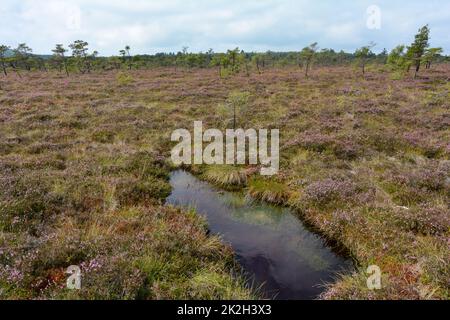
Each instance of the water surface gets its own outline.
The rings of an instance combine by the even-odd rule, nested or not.
[[[280,208],[263,204],[250,203],[243,195],[239,194],[221,191],[184,171],[177,171],[171,174],[172,195],[167,200],[169,204],[178,206],[194,208],[207,219],[210,231],[214,234],[219,235],[232,246],[236,254],[237,259],[253,283],[255,287],[261,287],[262,292],[267,298],[284,299],[315,299],[324,289],[322,284],[334,281],[337,272],[345,272],[352,268],[352,262],[336,253],[326,245],[324,239],[308,230],[299,219],[288,208]]]

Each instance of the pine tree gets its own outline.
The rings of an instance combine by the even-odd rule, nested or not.
[[[24,43],[22,43],[18,45],[18,46],[14,51],[14,56],[17,63],[22,64],[25,68],[26,70],[30,71],[31,67],[29,61],[33,50]]]
[[[0,45],[0,61],[3,71],[4,75],[6,76],[8,75],[6,67],[5,62],[6,53],[9,51],[9,47],[5,45]]]
[[[372,48],[376,46],[375,45],[374,43],[370,43],[369,45],[362,47],[361,48],[356,50],[355,53],[355,58],[356,56],[358,62],[362,69],[363,77],[365,74],[365,67],[369,58],[375,54],[372,52]]]
[[[318,43],[314,43],[309,46],[304,48],[300,53],[300,57],[303,62],[304,62],[305,70],[305,75],[307,79],[309,76],[309,71],[315,55],[318,50]]]
[[[416,78],[420,70],[422,60],[427,48],[429,47],[429,36],[430,30],[427,24],[419,30],[417,35],[415,36],[415,40],[412,44],[408,49],[407,55],[412,59],[412,63],[415,67],[415,73],[414,78]]]
[[[426,69],[430,69],[431,67],[432,62],[443,53],[443,49],[441,48],[430,48],[426,50],[422,60],[425,64]]]
[[[68,50],[64,48],[62,44],[57,44],[55,49],[51,50],[54,54],[54,58],[59,67],[61,73],[62,68],[63,66],[68,77],[69,76],[69,72],[68,70],[67,63],[66,59],[65,54],[67,51]]]
[[[74,58],[80,72],[84,73],[89,70],[88,61],[88,43],[82,40],[78,40],[69,46],[72,50],[72,55]]]

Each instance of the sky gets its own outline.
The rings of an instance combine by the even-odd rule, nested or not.
[[[419,28],[428,23],[431,29],[431,46],[444,48],[445,54],[450,54],[450,0],[409,0],[405,1],[379,0],[208,0],[135,0],[131,1],[115,0],[0,0],[0,43],[15,47],[19,43],[27,43],[37,54],[49,54],[57,42],[67,46],[74,41],[80,39],[87,41],[91,50],[97,50],[102,55],[115,55],[126,45],[130,45],[134,54],[181,51],[183,47],[189,47],[190,52],[208,51],[211,47],[216,53],[237,47],[247,51],[297,51],[314,42],[318,42],[320,48],[332,48],[336,50],[352,51],[373,41],[378,45],[373,51],[389,50],[399,44],[410,44]]]

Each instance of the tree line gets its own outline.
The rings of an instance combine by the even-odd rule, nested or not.
[[[434,62],[448,61],[448,57],[444,56],[442,48],[431,48],[429,42],[430,29],[427,24],[419,30],[411,46],[400,45],[394,48],[390,53],[385,49],[377,55],[372,51],[376,44],[371,43],[358,49],[353,53],[337,52],[332,49],[320,49],[318,43],[314,43],[304,48],[299,52],[275,52],[269,51],[264,53],[246,52],[237,48],[229,50],[223,53],[215,53],[211,48],[208,52],[190,53],[187,46],[177,53],[158,53],[154,55],[132,55],[131,49],[128,45],[118,51],[118,55],[109,57],[101,57],[97,51],[90,52],[88,42],[81,40],[77,40],[66,48],[61,44],[57,44],[52,51],[53,55],[41,56],[33,54],[33,50],[24,43],[20,44],[14,50],[5,45],[0,45],[0,66],[6,77],[11,70],[20,76],[22,71],[40,70],[44,71],[55,70],[68,76],[72,73],[89,73],[95,70],[115,70],[126,69],[130,70],[143,68],[160,67],[172,67],[176,69],[205,68],[217,68],[220,77],[241,73],[248,75],[252,72],[262,73],[267,69],[273,67],[298,66],[304,71],[305,77],[309,78],[312,65],[330,66],[354,64],[360,67],[363,76],[366,72],[366,67],[369,63],[386,64],[393,71],[408,74],[413,67],[416,78],[422,66],[429,69]]]

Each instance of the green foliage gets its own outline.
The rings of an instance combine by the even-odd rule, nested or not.
[[[245,169],[241,167],[224,165],[218,166],[209,166],[203,174],[203,177],[207,180],[217,185],[228,189],[232,189],[238,187],[244,187],[247,183],[247,173]]]
[[[262,178],[254,178],[250,180],[248,188],[248,194],[253,198],[262,201],[274,204],[283,205],[287,203],[289,196],[289,192],[288,188],[284,184],[274,181]]]
[[[236,129],[240,120],[248,108],[248,103],[251,95],[249,92],[233,91],[228,95],[228,98],[226,104],[222,106],[221,112],[227,119],[231,120],[234,129]],[[229,121],[226,122],[229,123]]]
[[[408,48],[403,45],[400,45],[393,49],[389,55],[387,61],[387,63],[394,73],[393,77],[396,79],[401,78],[402,74],[408,73],[411,67],[415,66],[415,78],[416,78],[420,69],[422,64],[425,64],[426,69],[432,68],[431,67],[432,62],[436,60],[443,52],[442,48],[429,48],[429,36],[430,30],[427,25],[418,30],[420,31],[415,35],[415,40]]]
[[[233,49],[235,50],[228,50],[226,54],[219,54],[211,55],[209,65],[219,67],[219,73],[220,77],[226,77],[230,75],[234,75],[239,73],[244,69],[248,77],[250,73],[250,60],[245,53],[238,48]]]
[[[25,44],[26,43],[20,43],[17,48],[13,50],[14,52],[14,58],[16,63],[23,66],[26,70],[30,71],[31,69],[31,57],[32,49]]]
[[[239,48],[235,48],[234,50],[229,50],[227,51],[226,62],[225,62],[227,67],[231,69],[229,70],[233,73],[239,73],[241,65],[240,64],[241,60],[240,62],[239,56],[240,52]]]
[[[400,79],[404,73],[406,73],[408,69],[411,65],[411,60],[406,56],[405,49],[406,47],[403,45],[399,45],[391,51],[391,52],[388,56],[387,63],[388,65],[395,74],[394,77],[396,79]]]
[[[62,70],[64,66],[64,68],[67,75],[69,77],[69,73],[66,59],[65,54],[68,50],[64,48],[62,44],[57,44],[55,49],[52,50],[53,54],[53,60],[61,73]]]
[[[127,45],[126,47],[125,45],[125,49],[120,50],[119,52],[122,58],[122,63],[124,64],[128,64],[128,69],[131,70],[133,65],[133,61],[130,53],[131,47]]]
[[[133,76],[129,74],[124,72],[119,72],[116,77],[117,83],[121,86],[126,86],[134,82]]]
[[[370,58],[374,56],[374,53],[372,52],[372,48],[376,46],[373,42],[369,44],[370,45],[364,46],[356,50],[354,54],[357,60],[357,62],[362,69],[363,76],[364,74],[365,76],[365,68],[367,63],[369,59]]]
[[[6,76],[8,67],[12,67],[17,73],[21,68],[30,71],[34,69],[47,70],[48,67],[63,71],[68,75],[70,70],[75,69],[84,74],[96,70],[119,70],[125,65],[127,69],[138,68],[164,67],[187,68],[201,68],[218,67],[219,77],[224,78],[242,73],[249,76],[253,68],[260,74],[266,69],[270,67],[300,66],[305,68],[305,76],[308,77],[312,64],[324,66],[345,65],[355,62],[361,67],[364,75],[366,65],[369,60],[375,63],[385,64],[388,58],[386,49],[377,56],[372,51],[373,44],[360,48],[353,54],[342,51],[337,52],[332,49],[319,49],[316,42],[298,52],[276,52],[268,51],[264,53],[250,52],[245,52],[237,48],[228,51],[224,53],[216,53],[211,49],[207,52],[191,53],[186,46],[179,53],[159,53],[152,55],[140,55],[132,56],[128,45],[120,51],[118,56],[106,57],[98,57],[96,50],[92,54],[88,54],[88,42],[77,40],[69,46],[72,51],[72,57],[65,57],[65,48],[60,44],[56,45],[51,58],[32,55],[32,50],[25,44],[20,44],[14,51],[14,57],[0,57],[0,64]],[[419,32],[414,42],[403,55],[406,60],[397,68],[409,70],[413,65],[420,69],[420,63],[424,63],[428,69],[433,61],[443,61],[447,58],[441,56],[442,52],[440,48],[428,48],[429,29],[426,25]]]
[[[119,70],[121,67],[123,63],[123,61],[120,57],[114,56],[107,58],[107,60],[105,62],[104,69],[109,70]]]
[[[9,47],[5,45],[0,45],[0,63],[2,67],[4,75],[6,76],[8,75],[6,67],[5,62],[6,53],[9,51]]]
[[[72,55],[75,61],[75,63],[79,71],[82,73],[90,72],[91,68],[91,65],[89,60],[88,49],[88,43],[82,40],[77,40],[72,44],[68,46],[72,49]]]
[[[1,59],[5,58],[6,53],[9,51],[9,47],[5,45],[0,45],[0,58],[3,58]]]
[[[192,299],[201,300],[216,300],[221,298],[228,300],[246,300],[251,299],[251,295],[249,295],[248,290],[245,290],[245,284],[242,280],[231,277],[220,270],[203,270],[196,273],[189,281],[188,291],[193,293],[191,297]]]
[[[430,30],[427,24],[419,30],[415,37],[415,41],[412,44],[408,49],[407,56],[411,59],[413,64],[415,67],[415,78],[420,70],[423,57],[426,51],[429,46],[429,36]]]
[[[305,69],[305,75],[307,79],[309,76],[309,71],[314,58],[318,50],[318,43],[314,43],[309,46],[304,48],[300,53],[300,58],[304,65]]]
[[[261,74],[263,69],[265,66],[265,58],[264,54],[256,53],[258,54],[254,54],[251,59],[252,61],[252,63],[256,68],[259,74]]]
[[[443,52],[443,49],[441,48],[429,48],[427,49],[426,49],[423,57],[422,58],[422,62],[426,65],[426,69],[430,69],[433,62],[434,61],[439,57],[440,57]]]

